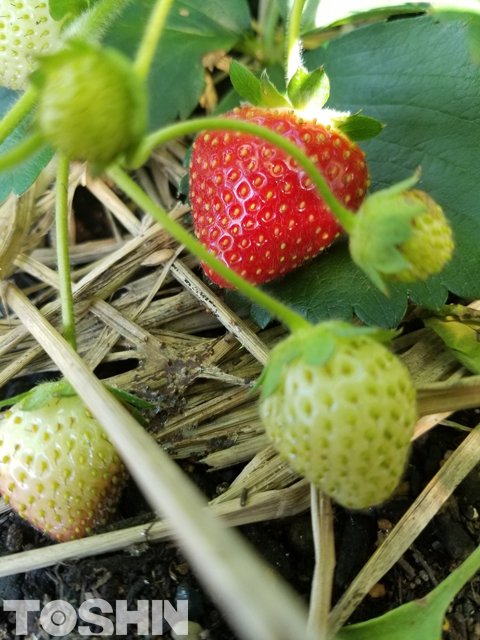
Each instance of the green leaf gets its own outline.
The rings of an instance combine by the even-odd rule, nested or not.
[[[283,107],[289,107],[291,106],[287,99],[285,99],[270,80],[266,70],[263,71],[260,79],[261,85],[262,102],[260,106],[263,106],[268,108]]]
[[[155,129],[173,121],[178,117],[187,118],[196,107],[205,86],[205,78],[202,59],[205,54],[219,50],[228,51],[250,28],[250,15],[247,0],[229,0],[227,11],[222,0],[175,0],[167,21],[167,26],[157,50],[148,80],[150,95],[150,129]],[[133,59],[146,23],[154,4],[154,0],[130,3],[106,35],[106,43],[119,49]]]
[[[54,151],[49,147],[45,146],[32,156],[9,171],[4,171],[0,172],[0,203],[4,200],[12,190],[15,194],[20,195],[32,185],[42,170],[52,158]],[[22,141],[29,134],[30,130],[31,117],[27,117],[0,146],[0,155]],[[11,108],[18,98],[18,93],[0,87],[0,118],[4,116]]]
[[[470,371],[476,374],[480,374],[480,322],[463,322],[456,320],[454,316],[450,316],[445,318],[433,317],[424,319],[424,324],[435,332],[444,342],[455,358]]]
[[[480,547],[478,547],[461,566],[452,573],[424,598],[410,602],[395,609],[382,616],[373,619],[366,622],[345,627],[336,635],[334,640],[406,640],[440,640],[442,636],[442,628],[446,612],[451,601],[480,567]]]
[[[232,85],[238,94],[252,105],[257,106],[270,108],[291,106],[287,100],[282,96],[270,80],[266,71],[263,71],[260,80],[250,71],[233,59],[229,69]]]
[[[480,99],[480,68],[472,63],[466,43],[466,24],[457,21],[440,22],[424,16],[375,24],[355,30],[330,42],[328,46],[305,54],[307,64],[311,69],[323,65],[332,83],[329,106],[339,111],[359,112],[360,108],[387,125],[379,138],[362,143],[371,175],[373,192],[407,178],[421,165],[422,173],[419,188],[427,192],[442,206],[452,225],[456,244],[455,255],[443,272],[421,285],[389,285],[389,299],[382,295],[350,261],[347,249],[342,245],[332,248],[306,267],[267,289],[314,321],[331,317],[350,319],[354,311],[365,322],[385,327],[396,327],[406,309],[408,291],[417,303],[433,309],[444,303],[448,289],[461,296],[472,299],[480,297],[480,178],[480,127],[478,118]],[[444,68],[448,59],[448,73]]]
[[[326,27],[350,22],[359,19],[366,20],[383,19],[392,15],[398,15],[404,13],[417,13],[429,10],[431,6],[431,2],[417,2],[413,1],[401,2],[397,0],[340,0],[307,0],[302,18],[302,35],[311,34]],[[294,0],[277,0],[283,18],[286,20]],[[469,0],[463,0],[467,4]],[[439,0],[443,2],[448,0]],[[449,4],[453,4],[453,0]]]
[[[353,141],[358,142],[372,139],[381,133],[385,125],[373,118],[356,113],[343,119],[341,123],[335,123],[338,128]]]
[[[243,98],[251,104],[255,106],[260,106],[262,102],[262,86],[260,80],[248,69],[236,61],[232,59],[229,69],[230,79],[234,88],[238,93]]]
[[[472,61],[478,66],[480,63],[480,20],[477,19],[472,21],[467,27],[467,43]]]
[[[277,282],[268,284],[262,288],[293,308],[313,323],[331,319],[351,320],[354,312],[364,322],[386,328],[396,327],[406,311],[407,301],[404,285],[394,285],[389,288],[389,298],[380,292],[350,259],[348,247],[343,241],[330,248],[327,253],[321,255],[307,265],[298,269]],[[444,304],[446,293],[439,304]]]
[[[309,72],[300,66],[289,82],[288,87],[288,96],[294,108],[302,110],[309,106],[318,109],[322,109],[328,99],[330,91],[330,86],[328,77],[322,67]]]

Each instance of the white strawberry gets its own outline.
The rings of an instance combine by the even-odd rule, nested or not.
[[[114,511],[127,476],[125,469],[103,429],[78,396],[68,397],[52,397],[46,402],[28,409],[28,399],[23,400],[11,408],[0,422],[0,490],[6,501],[24,518],[41,530],[58,540],[69,540],[87,535],[96,526],[105,524]],[[42,385],[35,390],[37,394],[42,392]]]
[[[48,2],[35,0],[17,0],[9,1],[5,0],[1,3],[0,20],[0,85],[13,90],[21,90],[25,88],[30,74],[36,69],[38,57],[54,51],[60,39],[60,32],[64,21],[55,21],[50,14]]]
[[[360,328],[337,322],[329,322],[295,333],[274,349],[262,378],[261,418],[268,434],[281,455],[289,461],[292,467],[344,506],[358,509],[370,507],[387,499],[398,484],[405,466],[416,418],[415,391],[407,369],[379,340],[386,340],[393,333]]]

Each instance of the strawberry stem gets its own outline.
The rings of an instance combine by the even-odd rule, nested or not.
[[[72,38],[83,39],[90,42],[98,40],[102,37],[108,27],[123,9],[132,0],[99,0],[89,9],[81,14],[66,27],[62,34],[62,39],[65,42]]]
[[[152,61],[165,25],[168,14],[174,0],[157,0],[143,35],[141,43],[137,52],[134,66],[137,73],[142,80],[147,78]]]
[[[300,66],[303,66],[302,61],[302,55],[300,35],[301,17],[306,0],[295,0],[289,17],[287,29],[287,48],[286,50],[287,84]]]
[[[28,158],[39,150],[45,143],[43,136],[38,132],[36,132],[27,137],[18,144],[13,147],[4,154],[0,156],[0,171],[7,171]]]
[[[275,60],[275,41],[276,29],[280,14],[276,0],[269,0],[265,9],[264,15],[260,16],[260,25],[264,50],[264,54],[267,60]]]
[[[140,166],[146,159],[154,148],[175,138],[199,132],[205,130],[227,130],[243,132],[270,142],[284,151],[295,160],[306,172],[315,185],[322,198],[343,227],[347,232],[351,232],[355,223],[355,216],[338,201],[331,191],[322,175],[311,160],[304,154],[302,150],[293,143],[267,128],[245,121],[211,117],[202,119],[196,119],[171,125],[152,133],[146,137],[139,147],[132,161],[132,166]]]
[[[30,111],[34,105],[39,91],[31,85],[16,102],[3,118],[0,120],[0,145],[7,138],[26,116]]]
[[[177,222],[170,218],[165,210],[153,202],[145,192],[117,165],[106,170],[109,176],[138,206],[148,213],[172,235],[179,243],[184,245],[189,251],[214,270],[223,278],[253,301],[267,309],[286,324],[292,332],[311,327],[310,323],[298,314],[256,287],[247,282],[239,275],[233,271],[207,251],[196,239]]]
[[[68,196],[69,174],[69,159],[65,156],[59,153],[57,164],[56,195],[56,238],[57,266],[60,284],[61,307],[62,313],[63,330],[66,341],[76,350],[76,332],[73,299],[71,284],[70,259],[69,254],[68,219]]]

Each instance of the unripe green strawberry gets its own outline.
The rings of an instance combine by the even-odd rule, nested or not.
[[[409,189],[419,180],[419,172],[413,177],[371,195],[365,200],[356,217],[354,226],[350,234],[350,251],[353,260],[382,291],[386,292],[385,281],[404,282],[409,283],[425,279],[440,272],[452,257],[454,246],[452,230],[442,209],[429,195],[422,191]]]
[[[78,396],[52,398],[40,407],[29,410],[24,409],[24,400],[12,407],[0,422],[0,491],[12,508],[38,528],[58,540],[70,540],[88,535],[94,527],[105,523],[114,512],[127,476],[123,465],[103,429]]]
[[[50,14],[48,1],[43,2],[37,0],[3,1],[0,13],[0,84],[5,87],[14,90],[24,89],[30,75],[37,66],[39,56],[51,53],[58,43],[63,22],[54,20]]]
[[[260,413],[265,429],[279,452],[296,470],[342,505],[351,508],[362,509],[381,503],[391,495],[403,474],[416,419],[415,392],[407,369],[379,340],[392,333],[352,327],[340,322],[329,322],[295,333],[274,349],[261,381],[263,386]]]
[[[425,211],[411,221],[412,235],[398,248],[410,265],[399,272],[387,276],[393,281],[412,283],[418,280],[423,280],[432,275],[439,273],[452,257],[454,246],[452,230],[441,208],[427,193],[417,190],[412,190],[405,193],[405,198],[412,201],[417,201],[425,205]]]
[[[37,120],[39,128],[45,137],[54,147],[73,159],[86,160],[100,167],[106,166],[119,156],[134,150],[143,135],[146,125],[146,89],[137,76],[129,60],[115,50],[101,49],[76,43],[72,47],[44,60],[41,67],[34,75],[32,79],[40,88]]]

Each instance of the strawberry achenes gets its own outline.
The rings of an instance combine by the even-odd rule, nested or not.
[[[113,512],[126,480],[126,472],[113,447],[97,420],[92,416],[78,396],[50,399],[45,405],[32,410],[22,410],[22,401],[9,410],[0,422],[0,491],[8,502],[19,514],[41,530],[58,540],[69,540],[87,535],[95,526],[105,523]]]
[[[24,0],[3,3],[0,19],[0,84],[10,89],[17,90],[23,89],[31,72],[36,68],[38,56],[50,53],[55,47],[58,42],[63,21],[54,21],[50,14],[48,2],[41,2],[37,0]]]
[[[196,236],[218,258],[250,282],[260,284],[286,274],[330,245],[341,232],[341,227],[319,195],[309,177],[284,152],[273,145],[247,134],[222,131],[210,131],[200,134],[195,142],[190,164],[190,192]],[[356,211],[363,200],[369,181],[364,155],[358,147],[337,130],[311,121],[304,121],[293,112],[250,107],[244,107],[226,115],[232,119],[247,119],[283,135],[302,149],[318,167],[336,197],[350,210]],[[230,286],[206,266],[206,273],[215,283]]]
[[[293,335],[274,349],[262,381],[263,389],[260,412],[265,428],[281,455],[289,461],[292,467],[344,506],[351,508],[366,508],[386,500],[397,486],[403,472],[416,419],[415,393],[408,371],[398,359],[364,329],[359,330],[333,321]]]

